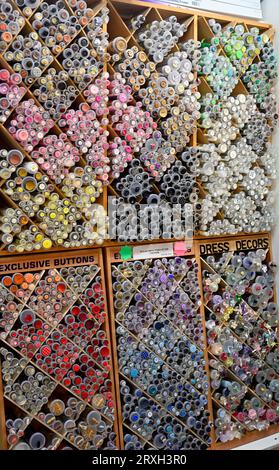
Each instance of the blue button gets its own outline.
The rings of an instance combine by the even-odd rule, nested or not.
[[[130,372],[131,377],[134,378],[138,376],[138,370],[134,368],[132,368]]]

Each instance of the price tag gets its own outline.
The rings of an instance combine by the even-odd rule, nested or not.
[[[133,259],[147,259],[159,257],[158,258],[173,256],[174,255],[173,248],[173,244],[171,243],[166,243],[162,244],[154,244],[137,246],[133,247]]]

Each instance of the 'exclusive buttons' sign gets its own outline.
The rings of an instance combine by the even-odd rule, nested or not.
[[[83,255],[79,256],[69,256],[71,257],[64,256],[62,257],[40,258],[29,260],[15,261],[14,257],[11,257],[9,261],[7,261],[7,257],[0,265],[0,273],[9,273],[19,271],[28,271],[41,270],[49,268],[57,268],[65,266],[71,266],[89,264],[94,264],[96,261],[95,256],[91,255]]]

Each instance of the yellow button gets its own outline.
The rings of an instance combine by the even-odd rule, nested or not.
[[[48,249],[52,247],[52,241],[48,239],[44,239],[42,244],[44,248]]]
[[[27,176],[27,171],[23,168],[19,168],[18,173],[18,174],[21,178],[25,178],[23,177]]]
[[[35,241],[37,242],[41,242],[43,239],[43,235],[39,233],[35,236]]]
[[[167,109],[165,108],[161,108],[159,113],[160,117],[166,117],[167,115]]]

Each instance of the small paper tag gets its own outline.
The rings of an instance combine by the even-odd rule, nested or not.
[[[133,250],[133,258],[136,259],[147,259],[159,257],[164,257],[173,256],[173,244],[171,243],[165,243],[163,244],[153,244],[147,245],[135,246]]]
[[[174,255],[179,256],[181,256],[185,254],[187,250],[186,244],[185,241],[177,241],[179,242],[175,242],[174,245],[173,252],[174,250]]]
[[[133,247],[129,246],[124,246],[120,249],[119,253],[122,260],[127,260],[133,258]]]

